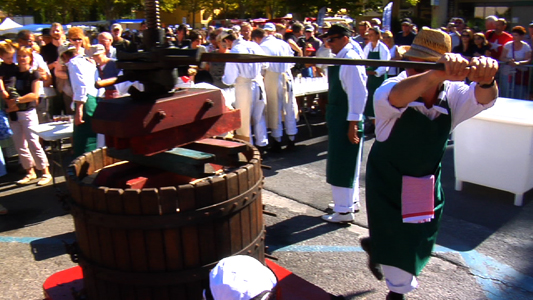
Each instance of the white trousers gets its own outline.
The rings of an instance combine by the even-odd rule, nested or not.
[[[283,136],[283,131],[282,120],[285,125],[285,131],[288,136],[296,135],[298,131],[297,126],[298,106],[293,91],[293,87],[294,81],[290,72],[280,73],[267,71],[265,75],[265,83],[267,99],[267,127],[271,129],[271,135],[275,138],[279,138]]]
[[[412,291],[418,287],[418,283],[416,278],[414,275],[396,267],[387,265],[382,265],[382,269],[385,277],[387,285],[390,291],[401,294],[405,294]]]
[[[255,140],[254,145],[261,147],[268,145],[268,138],[265,117],[266,95],[264,91],[265,90],[262,82],[262,78],[252,79],[242,77],[238,77],[235,84],[235,108],[240,109],[241,111],[241,127],[235,131],[237,135],[243,136],[251,139],[252,125],[254,129]]]
[[[332,193],[334,205],[333,211],[340,213],[352,212],[352,213],[356,210],[356,206],[359,206],[359,181],[360,169],[362,157],[364,139],[362,136],[360,142],[361,144],[358,153],[357,161],[357,165],[354,171],[355,172],[354,179],[353,188],[342,187],[331,185],[332,189]]]
[[[39,136],[29,130],[29,127],[39,125],[37,114],[35,108],[28,111],[21,111],[17,112],[18,121],[10,121],[10,126],[13,132],[13,141],[19,155],[19,159],[24,169],[27,170],[35,166],[39,171],[45,169],[49,164],[46,154],[39,141]]]

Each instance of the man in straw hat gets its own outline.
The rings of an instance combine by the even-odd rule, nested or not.
[[[367,78],[364,66],[354,66],[342,65],[342,66],[328,66],[329,101],[326,112],[326,120],[328,127],[328,149],[326,173],[326,180],[332,187],[333,209],[334,213],[322,216],[325,221],[336,223],[350,222],[354,220],[354,212],[359,211],[359,173],[361,158],[361,148],[363,143],[362,130],[363,124],[362,120],[367,96],[366,82]],[[345,24],[334,24],[323,37],[337,58],[354,59],[361,59],[361,49],[350,40],[352,32]]]
[[[285,131],[289,140],[287,148],[290,149],[294,147],[295,137],[298,131],[297,124],[298,107],[293,92],[293,79],[291,69],[295,64],[290,63],[269,63],[264,76],[265,87],[267,99],[267,127],[271,129],[271,133],[272,139],[269,143],[271,144],[270,151],[275,152],[280,152],[283,133],[283,129],[282,120],[285,125]],[[293,56],[293,52],[289,44],[275,37],[274,35],[276,28],[273,23],[266,23],[262,29],[256,29],[252,31],[252,40],[260,45],[263,50],[267,55],[276,56]]]
[[[450,132],[461,122],[492,106],[499,93],[494,77],[498,69],[498,62],[488,57],[474,57],[469,61],[457,54],[450,53],[451,43],[449,35],[439,30],[424,28],[416,37],[403,56],[411,61],[439,62],[445,65],[445,71],[408,69],[397,76],[387,80],[375,93],[376,139],[368,158],[366,177],[366,199],[370,237],[361,239],[362,248],[369,253],[369,268],[378,279],[385,277],[390,292],[386,299],[405,299],[404,295],[417,287],[416,277],[428,261],[437,236],[444,203],[443,190],[440,182],[441,162]],[[473,82],[468,85],[464,83],[465,77]]]

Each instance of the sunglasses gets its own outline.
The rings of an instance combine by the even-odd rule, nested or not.
[[[467,35],[461,35],[461,37],[468,37],[469,38],[471,36]]]
[[[335,36],[337,37],[332,37],[326,40],[326,42],[331,43],[332,43],[337,39],[343,38],[340,36]]]
[[[79,38],[75,38],[77,39],[69,39],[72,41],[76,42],[80,42],[83,40]]]

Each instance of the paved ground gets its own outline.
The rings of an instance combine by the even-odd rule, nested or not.
[[[355,224],[342,226],[322,222],[319,217],[323,214],[331,197],[329,188],[325,183],[325,155],[327,150],[325,128],[320,116],[309,114],[313,137],[309,133],[307,127],[302,124],[296,150],[266,157],[264,163],[273,168],[265,171],[265,189],[263,196],[267,211],[275,213],[276,217],[264,216],[267,227],[267,244],[272,255],[279,259],[278,263],[307,280],[334,294],[343,295],[348,299],[384,299],[386,292],[385,284],[375,280],[366,268],[366,257],[357,240],[367,233],[365,208],[357,215]],[[513,207],[513,194],[466,183],[462,192],[453,191],[453,144],[450,144],[444,160],[444,185],[447,201],[442,228],[434,256],[419,278],[420,288],[409,295],[413,299],[533,299],[533,265],[530,258],[533,253],[532,225],[533,221],[533,192],[526,193],[523,207]],[[11,166],[10,174],[0,179],[0,201],[11,213],[0,218],[0,300],[37,300],[43,298],[41,286],[48,276],[74,265],[65,253],[62,242],[74,240],[72,218],[62,210],[53,187],[16,187],[13,182],[23,176]],[[365,157],[372,143],[371,139],[365,145]],[[361,200],[364,204],[364,187]],[[363,171],[361,183],[365,183]]]

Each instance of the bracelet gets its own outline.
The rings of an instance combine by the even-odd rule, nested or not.
[[[490,82],[492,83],[486,84],[479,84],[478,82],[477,86],[481,87],[479,88],[487,89],[493,87],[495,84],[495,78],[492,78],[494,79]]]

